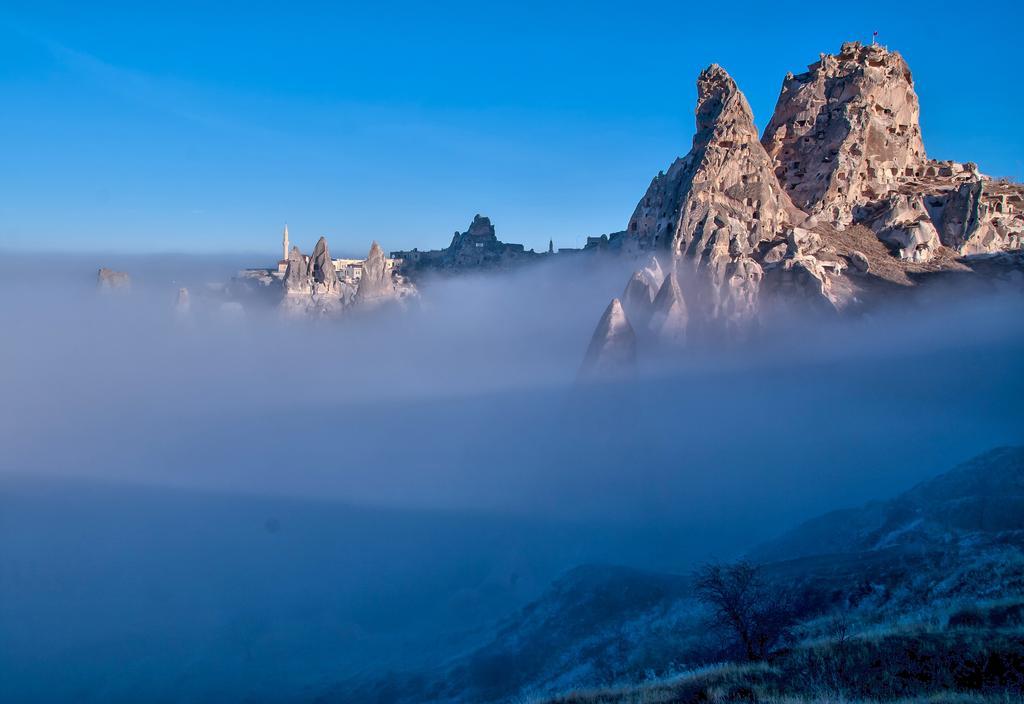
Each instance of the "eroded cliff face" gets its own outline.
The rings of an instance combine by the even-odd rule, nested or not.
[[[928,160],[921,134],[919,105],[911,72],[902,56],[879,45],[844,44],[837,55],[823,55],[805,74],[787,75],[773,116],[761,141],[775,164],[775,173],[794,203],[817,220],[842,229],[857,223],[869,227],[899,259],[915,263],[928,262],[945,246],[961,256],[1019,249],[1024,225],[1024,189],[1019,185],[992,181],[981,174],[975,164]]]
[[[700,74],[697,81],[696,132],[690,152],[654,179],[630,220],[627,232],[640,246],[668,251],[672,271],[678,270],[694,282],[690,287],[698,328],[724,327],[737,332],[752,322],[757,313],[760,287],[765,271],[758,260],[766,246],[783,242],[788,231],[807,217],[789,199],[774,173],[774,165],[760,142],[749,104],[727,71],[714,64]],[[657,337],[674,344],[686,338],[677,325],[661,326]]]
[[[899,178],[916,173],[927,162],[919,123],[920,109],[911,73],[902,56],[876,45],[866,46],[853,42],[843,45],[838,55],[824,55],[803,74],[787,75],[773,116],[761,141],[775,164],[775,173],[797,207],[839,226],[851,224],[855,206],[882,197]]]
[[[674,254],[706,259],[718,243],[728,239],[731,248],[740,254],[749,254],[760,241],[776,236],[799,213],[776,179],[773,163],[760,143],[749,104],[729,74],[721,66],[713,65],[699,75],[695,134],[691,151],[673,163],[667,172],[655,177],[629,222],[627,233],[645,246],[667,248]]]
[[[803,74],[786,76],[774,115],[760,139],[747,101],[725,69],[713,64],[697,80],[696,132],[690,152],[654,178],[629,221],[625,237],[633,250],[653,250],[663,256],[667,270],[680,276],[679,305],[663,305],[673,315],[656,314],[655,290],[665,303],[678,292],[650,282],[638,269],[623,294],[624,311],[640,334],[640,344],[690,344],[706,336],[743,338],[765,323],[766,303],[834,313],[857,305],[863,295],[892,290],[891,285],[912,286],[918,274],[968,268],[959,260],[966,256],[1020,250],[1024,236],[1024,185],[987,179],[973,163],[928,160],[921,136],[919,104],[908,63],[896,52],[851,41],[835,55],[824,55]]]

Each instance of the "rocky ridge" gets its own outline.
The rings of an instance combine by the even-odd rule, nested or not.
[[[364,309],[389,303],[399,303],[416,295],[416,289],[388,266],[384,252],[375,240],[372,244],[367,257],[362,264],[362,275],[356,285],[340,280],[325,237],[321,237],[308,258],[296,246],[290,250],[284,275],[281,282],[282,295],[279,307],[288,316],[337,316],[354,309]]]
[[[763,136],[758,135],[749,105],[732,78],[717,64],[705,69],[697,79],[696,131],[690,152],[654,178],[629,220],[622,251],[654,251],[677,277],[688,314],[689,342],[709,337],[744,338],[766,322],[764,312],[779,304],[835,313],[862,306],[864,300],[895,285],[911,285],[916,274],[969,269],[962,258],[1020,250],[1024,231],[1024,185],[988,179],[972,164],[927,159],[919,125],[920,109],[909,67],[900,54],[880,46],[849,42],[835,55],[824,54],[801,75],[787,75],[773,116]],[[635,273],[623,296],[626,318],[646,327],[654,314]],[[678,330],[654,337],[678,345]],[[1007,266],[1020,267],[1018,259],[1007,259]]]
[[[525,249],[523,245],[503,242],[497,238],[495,227],[488,217],[477,214],[465,232],[455,232],[449,246],[445,249],[421,251],[417,249],[392,252],[392,257],[400,262],[400,273],[413,279],[429,271],[450,273],[476,270],[505,268],[530,261],[538,260],[545,255]],[[553,243],[548,249],[553,250]]]

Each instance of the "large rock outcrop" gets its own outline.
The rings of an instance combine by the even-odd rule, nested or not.
[[[296,246],[290,251],[282,281],[283,294],[280,306],[287,313],[303,316],[334,316],[355,308],[370,308],[383,302],[401,300],[417,295],[417,290],[395,271],[378,243],[373,242],[366,259],[361,262],[357,260],[343,260],[338,264],[332,259],[325,237],[320,237],[310,257],[305,257]],[[352,283],[338,274],[338,266],[358,269],[358,284]]]
[[[960,255],[982,254],[1020,248],[1024,222],[1024,186],[993,181],[982,175],[975,164],[928,160],[921,135],[919,104],[910,70],[900,54],[880,46],[848,42],[834,55],[824,55],[803,74],[786,77],[774,114],[761,141],[774,162],[779,180],[798,208],[838,229],[861,223],[872,229],[899,259],[913,263],[927,263],[943,245]]]
[[[877,45],[864,46],[857,42],[843,44],[838,55],[824,54],[801,75],[787,74],[774,114],[761,141],[775,164],[779,179],[796,206],[839,227],[851,224],[855,206],[883,197],[898,179],[915,173],[927,163],[919,123],[920,110],[911,73],[902,56]]]
[[[619,299],[613,299],[602,315],[589,344],[580,372],[580,379],[587,381],[595,381],[619,378],[632,373],[636,367],[636,336]]]
[[[701,262],[723,239],[737,255],[749,254],[760,241],[774,238],[798,213],[776,179],[773,163],[760,143],[749,104],[727,72],[719,66],[713,64],[699,75],[695,134],[691,151],[671,165],[668,171],[655,177],[630,220],[627,231],[641,246],[668,248],[675,255],[685,255]]]

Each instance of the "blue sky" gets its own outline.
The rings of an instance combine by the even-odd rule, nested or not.
[[[478,212],[492,216],[501,238],[535,247],[578,245],[587,235],[622,229],[653,174],[690,148],[697,73],[711,62],[721,63],[749,98],[760,128],[769,120],[785,72],[796,72],[848,39],[868,40],[876,28],[882,42],[904,53],[916,77],[929,156],[977,161],[987,174],[1024,179],[1020,41],[1023,12],[1017,3],[712,3],[408,3],[398,0],[387,3],[163,3],[0,3],[0,85],[4,98],[0,119],[5,169],[0,176],[0,248],[16,250],[258,252],[276,256],[281,226],[287,221],[297,244],[309,249],[320,234],[328,234],[334,252],[360,253],[376,238],[387,249],[442,246]]]

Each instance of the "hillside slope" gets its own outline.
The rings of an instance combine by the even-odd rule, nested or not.
[[[950,647],[972,655],[971,672],[1003,654],[986,650],[999,642],[1012,661],[998,666],[1012,668],[1024,644],[1024,447],[994,449],[889,500],[823,515],[750,552],[768,582],[800,596],[800,642],[778,661],[772,677],[761,677],[767,692],[788,696],[798,693],[778,673],[810,668],[805,660],[830,642],[832,624],[839,618],[844,624],[843,641],[860,632],[872,646],[852,659],[879,657],[894,666],[918,646],[935,651],[932,662],[943,662]],[[544,596],[506,623],[489,644],[435,672],[390,677],[384,682],[342,685],[325,694],[320,701],[422,702],[493,702],[541,699],[559,692],[596,690],[598,694],[577,694],[560,701],[687,701],[676,685],[663,685],[675,673],[730,657],[694,596],[690,576],[642,572],[618,567],[590,566],[575,569],[553,584]],[[919,672],[909,674],[904,691],[897,688],[892,674],[875,670],[878,687],[857,693],[866,697],[909,696]],[[947,626],[970,622],[982,630],[980,640],[947,632]],[[986,636],[992,624],[1017,628],[994,641]],[[978,688],[1012,681],[981,673]],[[652,689],[677,693],[663,699]],[[698,687],[712,687],[717,675]],[[957,687],[970,680],[954,679]]]

